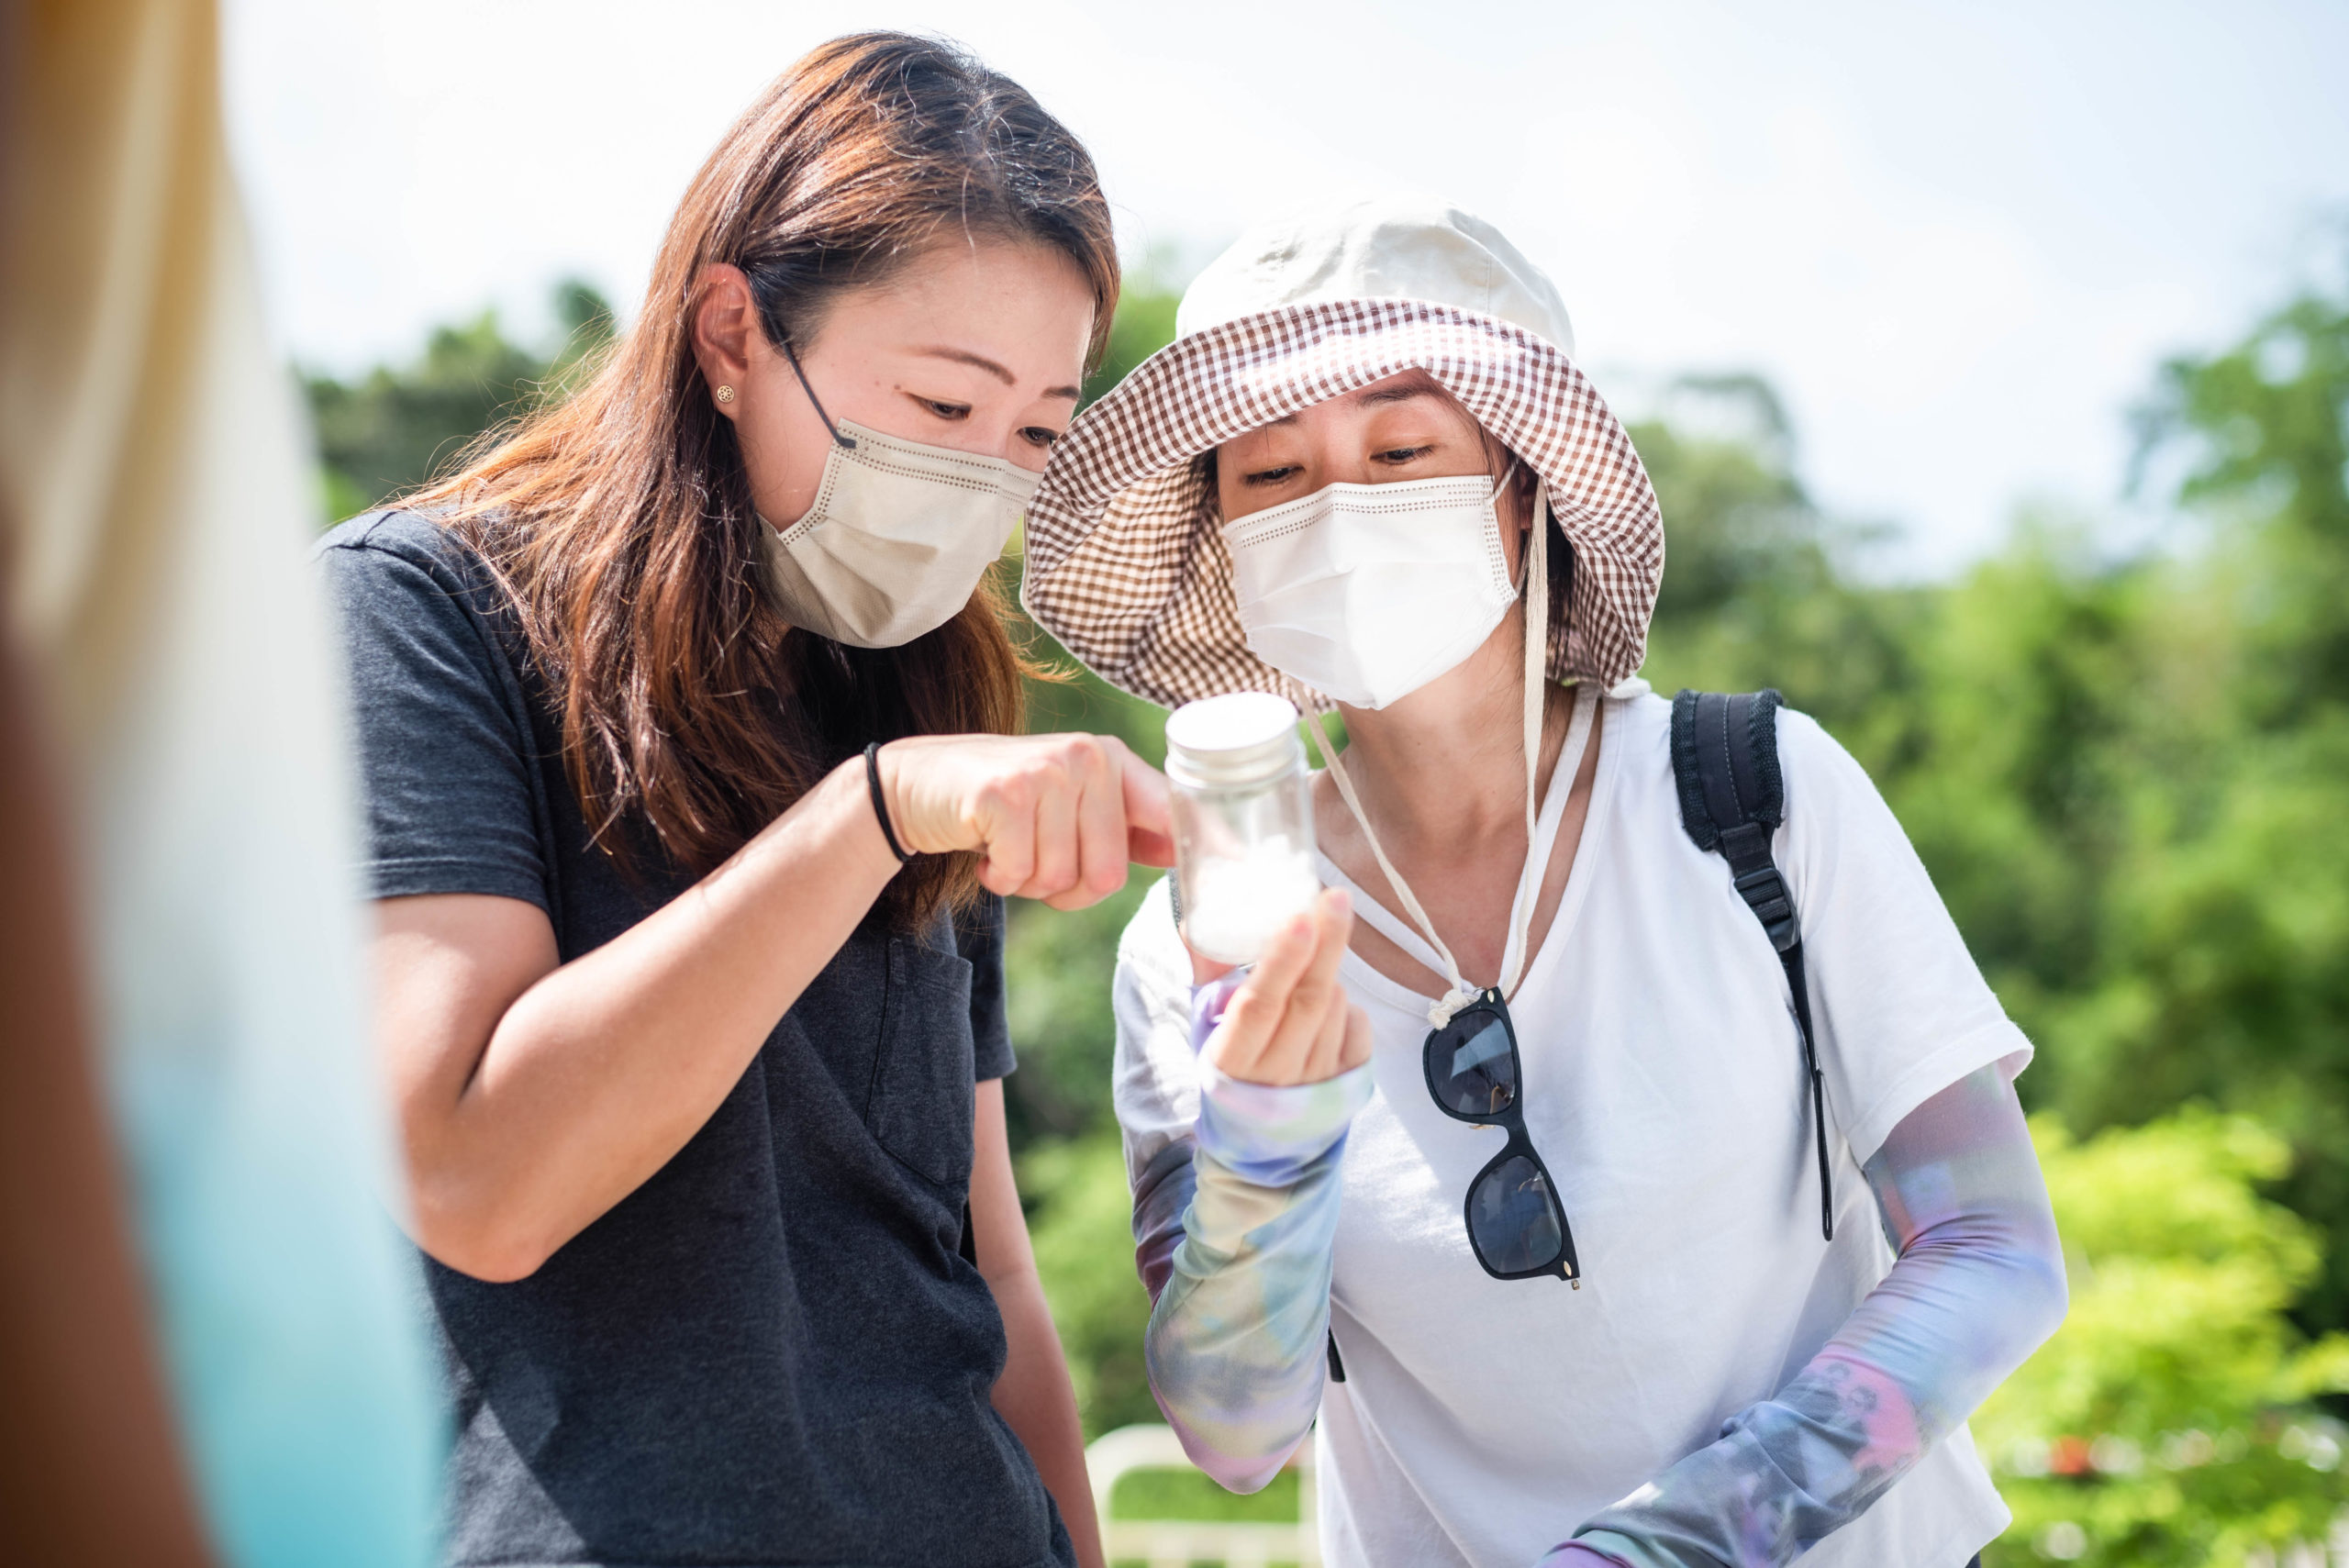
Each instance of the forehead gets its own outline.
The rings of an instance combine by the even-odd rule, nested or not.
[[[933,244],[882,281],[847,287],[829,302],[816,334],[852,332],[863,349],[920,351],[940,346],[1025,373],[1064,375],[1072,358],[1081,361],[1091,333],[1096,306],[1090,284],[1070,258],[1048,245],[984,239]]]
[[[1475,422],[1459,402],[1426,371],[1413,369],[1339,395],[1269,422],[1222,444],[1226,447],[1286,432],[1314,434],[1329,432],[1368,421],[1389,410],[1401,410],[1458,424],[1464,431],[1476,429]]]

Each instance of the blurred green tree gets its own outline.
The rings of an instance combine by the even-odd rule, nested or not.
[[[1665,695],[1684,686],[1743,691],[1772,684],[1860,751],[1897,750],[1898,733],[1878,734],[1920,679],[1906,636],[1930,590],[1869,588],[1854,584],[1849,559],[1882,532],[1833,520],[1817,506],[1795,474],[1795,441],[1776,393],[1757,377],[1743,375],[1684,376],[1668,389],[1660,415],[1629,426],[1667,520],[1667,567],[1652,625],[1645,676]]]
[[[1143,1362],[1143,1337],[1152,1304],[1136,1273],[1125,1162],[1114,1127],[1076,1138],[1037,1140],[1021,1158],[1018,1168],[1038,1265],[1071,1368],[1080,1412],[1088,1439],[1126,1424],[1161,1420]]]
[[[612,339],[613,309],[593,286],[573,279],[556,286],[554,303],[562,336],[551,352],[538,353],[506,339],[495,312],[486,312],[466,326],[437,328],[417,361],[401,367],[381,365],[349,384],[316,372],[303,378],[322,457],[325,515],[331,520],[348,517],[424,482],[462,453],[476,437],[566,389],[574,372]]]
[[[2284,1141],[2249,1121],[2192,1108],[2136,1129],[2115,1129],[2077,1143],[2050,1117],[2033,1126],[2068,1256],[2073,1305],[2059,1333],[1987,1401],[1972,1424],[2017,1523],[1987,1557],[1998,1568],[2036,1562],[2076,1562],[2087,1568],[2229,1568],[2325,1539],[2349,1499],[2342,1425],[2310,1407],[2311,1395],[2349,1387],[2349,1336],[2307,1341],[2285,1310],[2319,1273],[2319,1240],[2307,1222],[2256,1193],[2284,1172],[2291,1157]]]
[[[2022,999],[2052,1067],[2040,1096],[2083,1127],[2139,1121],[2192,1096],[2259,1116],[2290,1140],[2294,1157],[2277,1192],[2320,1229],[2322,1270],[2299,1310],[2310,1329],[2349,1328],[2349,843],[2338,829],[2349,795],[2349,290],[2297,298],[2222,354],[2168,363],[2140,424],[2144,464],[2178,473],[2176,495],[2199,529],[2177,549],[2104,573],[2042,567],[2037,595],[2003,584],[1970,606],[1973,646],[2007,645],[2013,684],[2062,699],[2021,718],[2022,753],[2053,761],[1988,794],[2035,820],[2044,839],[2039,887],[2075,879],[2061,961],[2028,966],[2032,994]],[[1968,937],[1993,926],[1996,897],[1987,891],[1958,910]],[[2027,648],[2016,630],[2056,613],[2066,635]],[[1990,814],[1979,800],[1945,806],[1941,821]],[[1996,744],[1988,716],[1973,727],[1978,754]]]
[[[1162,250],[1154,252],[1127,274],[1101,362],[1085,381],[1080,406],[1089,403],[1122,381],[1134,368],[1173,340],[1180,290],[1168,281],[1175,265],[1172,253]]]

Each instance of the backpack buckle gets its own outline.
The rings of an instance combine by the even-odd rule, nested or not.
[[[1791,896],[1776,864],[1765,864],[1734,877],[1733,885],[1764,927],[1776,951],[1783,954],[1797,945],[1800,940],[1798,921]]]

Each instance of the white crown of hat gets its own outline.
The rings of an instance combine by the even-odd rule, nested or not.
[[[1572,357],[1575,339],[1565,307],[1553,284],[1492,225],[1447,203],[1431,198],[1388,196],[1293,215],[1249,229],[1200,273],[1186,292],[1175,317],[1177,335],[1182,338],[1231,321],[1295,305],[1358,298],[1403,297],[1482,313],[1525,328]]]

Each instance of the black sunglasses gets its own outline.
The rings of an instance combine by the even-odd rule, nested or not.
[[[1466,1231],[1478,1262],[1489,1274],[1506,1281],[1550,1274],[1579,1285],[1579,1266],[1566,1218],[1553,1180],[1527,1134],[1520,1103],[1520,1062],[1513,1025],[1499,992],[1488,989],[1426,1038],[1422,1063],[1430,1092],[1441,1109],[1459,1120],[1506,1129],[1508,1141],[1471,1183],[1464,1207]]]

